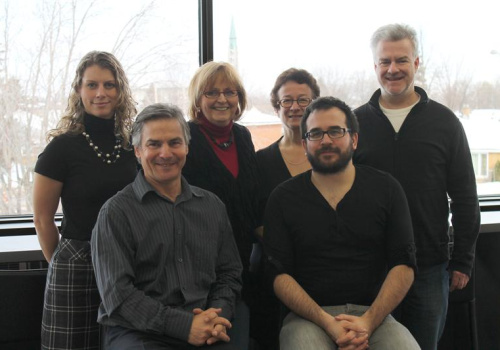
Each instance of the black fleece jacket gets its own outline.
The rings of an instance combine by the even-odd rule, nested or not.
[[[369,102],[355,110],[360,126],[359,141],[354,156],[354,163],[369,165],[392,174],[402,185],[406,193],[411,213],[417,251],[417,262],[420,267],[430,266],[450,260],[448,245],[449,239],[448,233],[450,208],[452,213],[451,221],[454,232],[454,245],[449,268],[470,275],[474,259],[475,244],[480,227],[480,215],[475,178],[469,146],[461,123],[451,110],[429,98],[423,89],[415,87],[416,92],[420,95],[420,102],[412,108],[397,134],[379,106],[380,89],[375,92]]]

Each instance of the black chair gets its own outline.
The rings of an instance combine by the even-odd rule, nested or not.
[[[36,350],[40,349],[40,335],[45,285],[47,272],[46,268],[37,270],[0,270],[0,308],[1,312],[0,321],[0,348],[3,350]]]

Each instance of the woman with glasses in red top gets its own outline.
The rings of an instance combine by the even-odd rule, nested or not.
[[[189,123],[191,138],[186,163],[183,169],[183,175],[189,183],[215,193],[225,204],[243,265],[243,282],[242,299],[252,310],[252,289],[255,285],[250,274],[250,259],[253,245],[257,242],[256,229],[262,225],[258,205],[258,173],[255,152],[250,133],[244,126],[235,123],[241,116],[247,105],[247,96],[241,80],[235,68],[227,62],[208,62],[198,69],[191,81],[189,88]],[[245,318],[241,303],[236,313],[237,320],[232,321],[234,325],[238,324],[238,333],[233,326],[232,342],[240,344],[242,348],[248,348],[248,309],[243,306],[247,314]]]

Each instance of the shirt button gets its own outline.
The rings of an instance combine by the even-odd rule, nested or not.
[[[176,259],[178,260],[178,262],[182,263],[183,261],[183,259],[181,258]]]

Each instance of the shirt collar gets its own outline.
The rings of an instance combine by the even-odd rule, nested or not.
[[[137,175],[135,180],[132,186],[135,194],[138,200],[142,202],[148,193],[153,193],[162,199],[169,200],[162,196],[155,190],[153,186],[149,184],[145,178],[143,169]],[[182,175],[181,180],[181,194],[177,197],[176,201],[177,203],[189,200],[194,196],[197,197],[204,197],[203,191],[199,188],[190,185]]]

